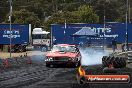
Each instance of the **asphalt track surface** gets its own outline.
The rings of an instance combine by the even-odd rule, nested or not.
[[[62,67],[62,66],[51,68],[47,68],[45,65],[45,60],[44,62],[45,57],[43,56],[33,56],[32,58],[31,56],[32,63],[30,64],[23,64],[26,62],[22,62],[18,57],[19,61],[20,62],[16,64],[18,65],[16,65],[6,68],[1,67],[0,70],[0,88],[132,88],[132,82],[124,84],[92,84],[94,83],[82,85],[77,84],[76,77],[77,68]],[[90,74],[103,74],[102,71],[101,65],[96,65],[98,66],[91,66],[85,67]],[[126,68],[122,68],[124,69],[118,69],[119,73],[122,73],[129,74],[131,77],[132,73],[132,69]]]

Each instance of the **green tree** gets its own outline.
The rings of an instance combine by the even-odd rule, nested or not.
[[[6,15],[9,11],[9,2],[8,4],[7,0],[0,0],[0,23],[3,22],[6,17]]]
[[[96,14],[99,14],[97,15],[101,18],[99,18],[99,22],[102,23],[104,22],[104,14],[106,18],[106,21],[110,22],[119,21],[119,22],[122,21],[122,16],[124,16],[124,11],[125,11],[124,7],[124,3],[121,2],[123,1],[117,0],[97,0],[94,4],[94,6],[93,6],[96,12]]]
[[[67,14],[70,13],[70,14],[75,11],[75,12],[78,11],[78,7],[86,6],[90,5],[91,7],[92,5],[93,13],[97,12],[96,13],[99,17],[99,23],[102,23],[104,20],[104,12],[105,10],[106,21],[112,21],[125,22],[125,17],[126,5],[126,1],[128,0],[12,0],[13,10],[14,11],[20,11],[21,9],[25,9],[29,11],[29,12],[33,12],[37,15],[41,22],[45,21],[45,17],[46,18],[50,16],[53,17],[53,15],[57,13],[62,12],[61,14],[63,14],[66,10]],[[0,0],[0,22],[3,22],[5,20],[7,12],[8,14],[9,12],[9,0]],[[87,17],[86,19],[85,15],[82,21],[83,22],[87,21],[85,20],[90,18]],[[132,7],[132,0],[129,0],[129,5],[130,3]],[[75,17],[78,15],[74,14]],[[17,19],[17,20],[21,21],[18,19]],[[132,15],[132,10],[131,13]],[[69,19],[72,20],[74,19]],[[87,12],[86,14],[88,14]],[[91,19],[93,19],[92,17]],[[80,20],[79,22],[81,22]]]
[[[24,9],[19,10],[21,11],[13,11],[12,18],[12,23],[16,23],[25,24],[32,24],[32,27],[40,27],[41,26],[41,22],[39,18],[32,12],[30,12]],[[8,13],[7,18],[5,21],[7,24],[9,21],[8,22],[9,18],[8,20],[9,15]]]
[[[99,19],[100,18],[96,15],[91,6],[87,6],[85,5],[80,7],[79,6],[78,10],[70,12],[71,11],[66,11],[62,12],[60,11],[54,14],[44,23],[45,29],[49,30],[50,29],[50,25],[55,23],[56,24],[64,24],[66,20],[67,23],[98,23]]]
[[[81,17],[80,22],[85,23],[98,23],[99,22],[99,18],[95,12],[94,11],[92,7],[87,5],[82,5],[84,6],[79,7],[77,13],[80,17],[80,19]]]

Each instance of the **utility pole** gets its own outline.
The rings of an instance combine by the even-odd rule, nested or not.
[[[64,43],[66,43],[66,35],[65,37],[66,32],[67,24],[65,19],[65,23],[64,32]]]
[[[129,15],[129,23],[131,23],[131,6],[129,1],[129,7],[128,5],[129,11],[128,10]]]
[[[128,50],[128,0],[126,2],[126,24],[125,22],[126,26],[125,24],[126,28],[126,32],[125,41],[125,52],[129,51]]]
[[[104,3],[104,25],[103,38],[103,50],[105,46],[105,35],[106,23],[106,8],[105,10],[106,4],[106,0]]]
[[[104,10],[104,25],[103,38],[103,49],[105,45],[105,34],[106,24],[105,19],[106,21],[105,11],[105,7]]]
[[[10,2],[10,14],[9,18],[10,24],[10,59],[12,57],[11,52],[12,46],[11,48],[12,41],[11,36],[12,38],[12,33],[11,28],[12,30],[12,24],[11,26],[12,22],[11,24],[12,12],[12,0],[8,1]]]

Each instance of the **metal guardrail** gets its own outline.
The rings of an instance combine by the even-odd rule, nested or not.
[[[128,57],[127,62],[128,63],[132,63],[132,51],[128,51],[126,52],[120,52],[117,54],[115,55],[118,56]]]
[[[131,63],[132,63],[132,54],[128,54],[128,61],[126,62]]]

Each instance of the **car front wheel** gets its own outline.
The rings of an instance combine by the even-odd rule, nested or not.
[[[50,64],[46,63],[46,67],[50,67]]]
[[[79,67],[80,65],[80,61],[79,61],[75,63],[74,62],[74,67]]]

